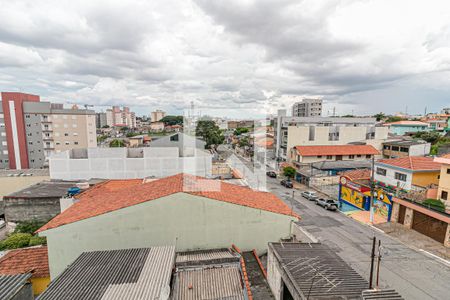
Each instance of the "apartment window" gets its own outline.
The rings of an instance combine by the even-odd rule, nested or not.
[[[31,136],[32,136],[32,133],[29,133],[26,135]]]
[[[27,127],[31,127],[31,124],[26,124]]]
[[[410,150],[406,147],[401,147],[400,150],[402,152],[408,153],[409,151]]]
[[[327,158],[328,159],[332,159],[334,157],[331,155],[327,155],[326,159]]]
[[[31,162],[34,163],[34,159],[31,159]]]
[[[5,127],[5,124],[4,123],[0,123],[0,127]]]
[[[386,176],[387,172],[387,170],[382,168],[378,168],[377,167],[376,172],[378,175]]]
[[[73,129],[74,128],[77,128],[77,124],[72,124]]]
[[[361,155],[357,155],[358,158],[361,158],[363,156]]]
[[[75,132],[74,134],[73,132],[73,136],[78,136],[78,133]]]
[[[395,175],[395,179],[406,182],[407,178],[407,175],[405,174],[396,172]]]
[[[55,134],[56,137],[59,137],[60,135],[59,131],[58,133],[57,131]]]
[[[384,145],[383,148],[385,150],[389,150],[390,148],[390,146],[388,145]]]
[[[30,118],[30,115],[28,114],[24,117],[29,118]]]
[[[318,155],[320,156],[317,156],[317,158],[322,158],[322,155]]]
[[[8,155],[8,150],[3,150],[3,154],[6,155]]]
[[[69,145],[70,144],[67,140],[65,143],[65,145]]]
[[[64,136],[69,136],[69,134],[68,133],[64,133]]]
[[[1,136],[4,136],[2,137],[6,136],[6,132],[1,132]]]
[[[399,147],[397,146],[392,146],[392,151],[399,151]]]
[[[447,174],[450,174],[450,168],[447,169]]]
[[[366,155],[366,158],[369,159],[373,156],[370,155]]]
[[[52,125],[56,128],[58,128],[60,126],[57,124]]]
[[[2,141],[2,145],[5,146],[7,146],[7,141]]]
[[[4,118],[4,114],[2,113],[0,113],[0,118]]]
[[[53,119],[58,119],[58,115],[53,115]]]
[[[64,129],[65,128],[68,128],[68,124],[63,124]]]
[[[29,141],[29,145],[33,145],[33,142]]]
[[[355,155],[349,155],[349,159],[354,159],[355,157]]]
[[[76,145],[78,145],[78,142],[76,141],[73,143]]]
[[[441,199],[443,200],[447,200],[448,198],[448,192],[446,191],[442,191],[441,194]]]
[[[56,142],[56,145],[60,145],[60,142]]]

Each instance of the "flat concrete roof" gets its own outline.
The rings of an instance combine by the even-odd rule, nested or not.
[[[54,198],[65,196],[69,188],[76,186],[77,181],[43,181],[28,187],[24,189],[10,194],[3,198],[49,198],[56,197]]]
[[[12,169],[0,169],[0,177],[16,177],[37,176],[49,176],[49,169],[18,169],[20,170]]]

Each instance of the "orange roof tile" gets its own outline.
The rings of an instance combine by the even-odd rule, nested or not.
[[[340,175],[348,178],[353,181],[353,180],[370,179],[371,177],[371,170],[369,169],[355,169],[357,170],[352,170],[344,172],[343,171]]]
[[[369,145],[327,145],[323,146],[296,146],[297,153],[302,156],[316,156],[337,155],[378,155],[380,154],[373,146]]]
[[[434,170],[438,171],[441,167],[441,163],[435,162],[432,157],[404,157],[406,158],[388,159],[382,159],[377,162],[383,164],[401,168],[416,171],[430,171]]]
[[[49,277],[50,275],[49,270],[48,257],[48,253],[47,246],[38,246],[40,247],[35,247],[12,250],[0,259],[0,275],[15,275],[19,274],[32,273],[32,277],[38,278]]]
[[[280,199],[271,193],[255,191],[245,187],[185,174],[176,175],[148,182],[144,182],[141,180],[110,180],[94,187],[78,196],[79,201],[51,220],[36,232],[40,232],[85,219],[93,217],[116,210],[181,192],[221,201],[291,216],[298,217],[296,214],[292,214],[290,208]]]

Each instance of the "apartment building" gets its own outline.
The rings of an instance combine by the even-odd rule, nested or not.
[[[382,149],[383,158],[401,158],[411,156],[425,156],[429,155],[431,148],[431,143],[421,140],[396,140],[394,141],[388,141],[383,143],[383,151]]]
[[[106,125],[111,126],[109,127],[116,126],[124,126],[132,128],[136,128],[136,118],[135,113],[130,111],[129,107],[123,107],[121,110],[119,106],[113,106],[112,109],[107,109],[106,112]]]
[[[372,159],[374,155],[379,155],[379,153],[372,145],[337,145],[333,146],[296,146],[291,151],[290,161],[300,164],[310,164],[319,162],[336,161],[363,161]]]
[[[103,128],[105,126],[109,126],[107,120],[107,114],[104,112],[99,112],[101,113],[96,113],[96,127],[99,128]]]
[[[70,109],[65,109],[62,104],[52,104],[48,102],[40,102],[39,96],[20,93],[2,93],[2,102],[0,114],[0,168],[19,169],[40,168],[44,167],[51,152],[71,149],[96,147],[95,112],[91,110],[79,109],[76,105]]]
[[[322,114],[322,99],[318,98],[304,98],[299,102],[297,102],[293,105],[292,110],[292,116],[295,117],[320,117]]]
[[[157,122],[164,118],[166,115],[167,114],[163,111],[161,110],[157,110],[152,112],[151,113],[151,122]]]
[[[292,148],[299,146],[320,146],[343,145],[357,143],[370,145],[381,152],[382,148],[382,143],[388,139],[388,128],[383,126],[378,126],[377,122],[375,118],[361,118],[357,117],[353,118],[337,117],[286,117],[286,110],[279,110],[278,117],[274,120],[275,136],[275,157],[279,160],[289,160],[289,154]]]

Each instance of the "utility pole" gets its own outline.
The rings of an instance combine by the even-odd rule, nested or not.
[[[372,244],[371,261],[370,271],[369,284],[369,290],[373,289],[373,277],[375,253],[375,250],[376,238],[374,235]]]
[[[382,255],[382,251],[381,240],[379,240],[378,246],[378,250],[377,267],[376,284],[377,289],[379,286],[379,282],[380,266]]]
[[[292,193],[291,204],[291,216],[293,213],[293,207],[294,195],[295,191],[293,189]]]
[[[371,173],[371,180],[370,184],[371,186],[370,205],[370,222],[373,226],[374,218],[374,211],[373,207],[374,201],[374,177],[375,169],[374,171],[375,163],[375,156],[372,156]]]

